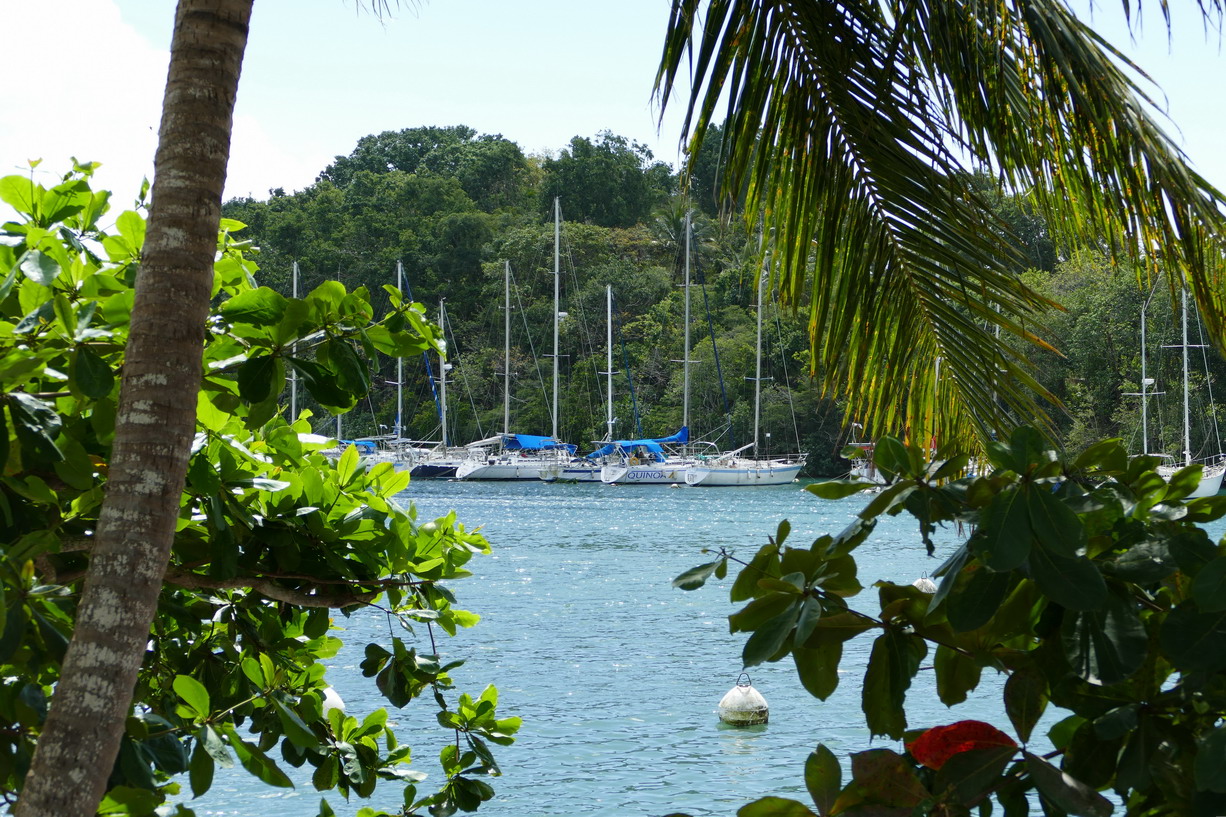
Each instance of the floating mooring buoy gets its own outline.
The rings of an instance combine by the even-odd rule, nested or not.
[[[913,586],[920,590],[922,592],[930,594],[935,594],[938,588],[936,584],[932,579],[925,575],[913,582]]]
[[[345,703],[339,694],[330,686],[324,688],[323,693],[322,710],[325,715],[332,709],[337,709],[344,713],[345,711]]]
[[[721,721],[734,726],[748,726],[768,723],[768,705],[765,699],[751,684],[748,674],[741,672],[736,685],[719,701],[718,712]]]

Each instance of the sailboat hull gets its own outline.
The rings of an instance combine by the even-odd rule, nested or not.
[[[643,464],[611,464],[601,467],[600,480],[607,484],[665,485],[684,484],[686,480],[686,473],[690,465],[686,463],[674,463],[667,462]]]
[[[1187,498],[1192,499],[1214,496],[1220,492],[1226,472],[1226,465],[1216,464],[1204,466],[1201,479],[1197,486]],[[1175,466],[1159,466],[1157,470],[1160,476],[1168,481],[1183,468]]]
[[[789,484],[795,481],[804,465],[804,461],[776,460],[763,461],[751,460],[736,460],[726,464],[699,464],[691,466],[687,471],[685,478],[687,485],[709,487],[739,487],[781,485]]]

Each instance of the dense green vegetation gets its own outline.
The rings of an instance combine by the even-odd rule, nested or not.
[[[99,814],[150,815],[172,795],[199,797],[211,788],[216,768],[239,764],[270,787],[290,787],[289,765],[321,792],[382,803],[362,814],[471,811],[493,795],[487,779],[499,773],[490,746],[510,744],[520,721],[498,715],[495,688],[472,695],[455,690],[450,674],[459,663],[441,663],[435,641],[477,623],[478,616],[457,606],[455,581],[471,574],[466,565],[490,546],[451,515],[422,520],[393,499],[409,482],[387,462],[366,470],[353,447],[333,461],[305,419],[290,423],[279,414],[278,397],[287,371],[296,371],[315,400],[338,411],[354,406],[369,387],[360,353],[417,354],[436,345],[437,329],[393,291],[388,313],[375,320],[368,291],[326,281],[293,300],[252,283],[259,269],[223,221],[193,447],[168,568],[115,764]],[[0,506],[0,727],[0,802],[12,809],[45,728],[51,694],[62,679],[68,641],[79,622],[81,588],[96,545],[100,511],[113,472],[118,392],[132,325],[133,285],[147,229],[141,212],[121,212],[110,230],[109,194],[89,188],[92,165],[78,168],[49,190],[19,175],[0,178],[0,198],[21,216],[3,225],[0,254]],[[438,707],[438,723],[449,739],[433,789],[419,789],[421,766],[410,768],[410,748],[383,707],[359,720],[329,703],[328,663],[344,645],[334,618],[373,604],[386,613],[389,632],[363,648],[362,674],[396,710],[415,700]],[[181,803],[166,810],[183,816],[194,813]]]
[[[559,436],[584,448],[605,435],[606,285],[612,285],[615,299],[615,408],[617,436],[673,434],[682,422],[683,294],[685,198],[678,194],[678,179],[642,146],[610,133],[575,139],[555,156],[537,160],[503,138],[452,128],[415,128],[363,138],[350,156],[338,157],[308,189],[290,195],[276,189],[266,201],[237,200],[227,203],[224,214],[249,225],[245,236],[260,248],[261,283],[289,295],[293,262],[299,264],[301,289],[335,278],[348,287],[395,284],[397,262],[403,262],[408,289],[435,314],[440,299],[446,299],[450,370],[448,438],[461,444],[502,430],[504,262],[509,262],[514,280],[512,300],[512,431],[548,434],[552,337],[553,198],[562,208],[560,371]],[[735,220],[718,220],[713,195],[697,199],[692,244],[691,431],[727,450],[748,443],[752,435],[757,241]],[[841,416],[808,379],[808,340],[794,315],[768,310],[763,335],[763,426],[773,451],[805,449],[813,473],[840,473]],[[390,432],[395,424],[395,361],[379,356],[372,399],[343,419],[346,437]],[[438,415],[423,362],[406,360],[405,437],[438,440]],[[332,432],[328,417],[316,416],[317,429]]]
[[[694,208],[691,430],[727,449],[746,443],[752,434],[756,241],[739,218],[721,218],[713,194],[716,159],[710,146],[696,159],[689,198],[678,191],[680,180],[640,146],[619,136],[577,137],[555,157],[526,157],[514,143],[463,127],[422,127],[367,137],[323,171],[314,185],[291,195],[275,189],[266,201],[236,200],[226,204],[226,215],[248,224],[247,237],[260,248],[261,282],[288,295],[293,261],[299,262],[302,291],[328,279],[373,290],[395,281],[396,262],[403,262],[408,288],[435,313],[440,298],[447,302],[450,357],[449,439],[461,444],[502,430],[504,261],[512,269],[512,430],[549,434],[553,244],[552,200],[557,195],[562,206],[562,290],[560,436],[585,448],[605,434],[605,285],[612,285],[615,297],[616,435],[669,435],[681,425],[683,320],[684,212]],[[1133,451],[1141,451],[1139,398],[1140,354],[1138,323],[1147,294],[1132,269],[1117,266],[1106,254],[1058,248],[1042,220],[1018,198],[999,194],[984,176],[972,184],[1000,218],[997,228],[1021,239],[1012,274],[1059,305],[1033,319],[1054,350],[1014,342],[1017,353],[1034,363],[1036,379],[1064,404],[1051,412],[1059,441],[1075,448],[1106,436],[1122,436]],[[815,386],[801,311],[769,309],[764,338],[763,428],[776,451],[799,447],[808,454],[810,475],[842,474],[847,464],[838,457],[851,420]],[[1179,451],[1179,357],[1177,320],[1165,288],[1150,302],[1149,374],[1165,394],[1151,400],[1151,451]],[[384,434],[395,428],[395,361],[379,356],[373,396],[343,419],[345,436]],[[1226,365],[1210,350],[1210,379],[1204,378],[1199,350],[1193,350],[1194,453],[1213,454],[1210,394],[1226,395]],[[406,361],[405,437],[438,440],[438,413],[424,362]],[[317,413],[316,429],[333,433],[328,416]]]

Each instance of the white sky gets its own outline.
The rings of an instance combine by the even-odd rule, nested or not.
[[[337,155],[348,154],[363,135],[421,125],[468,125],[483,133],[501,133],[531,154],[559,150],[575,135],[592,136],[604,128],[647,144],[659,159],[676,164],[679,117],[670,115],[661,133],[650,95],[669,9],[669,0],[623,0],[613,3],[584,0],[403,0],[391,19],[380,20],[354,9],[354,0],[257,0],[239,95],[227,195],[264,197],[270,188],[302,189]],[[27,159],[43,157],[44,184],[68,169],[68,156],[105,163],[97,184],[112,189],[123,206],[134,196],[143,175],[150,175],[174,8],[171,0],[0,0],[0,29],[7,35],[0,56],[0,175],[23,171]],[[1219,104],[1226,66],[1216,35],[1205,36],[1192,0],[1174,4],[1176,30],[1171,48],[1154,3],[1140,47],[1129,44],[1118,3],[1103,0],[1094,18],[1111,40],[1129,51],[1165,91],[1177,141],[1209,181],[1226,189],[1225,107]]]

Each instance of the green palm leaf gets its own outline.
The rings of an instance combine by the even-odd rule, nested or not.
[[[1152,103],[1124,72],[1128,63],[1075,17],[1060,0],[834,2],[823,0],[674,0],[657,86],[665,107],[687,66],[691,83],[685,125],[693,156],[722,107],[726,190],[747,189],[746,217],[762,212],[782,301],[807,312],[815,370],[872,433],[901,433],[971,446],[1020,422],[1045,422],[1044,393],[1005,334],[1043,345],[1038,317],[1050,305],[1020,283],[1015,272],[1025,264],[1020,242],[971,188],[969,168],[988,166],[1006,189],[1025,191],[1063,237],[1103,246],[1149,275],[1164,269],[1175,283],[1187,272],[1202,307],[1221,304],[1220,194],[1193,172],[1151,117]],[[1221,338],[1220,309],[1205,309]]]

